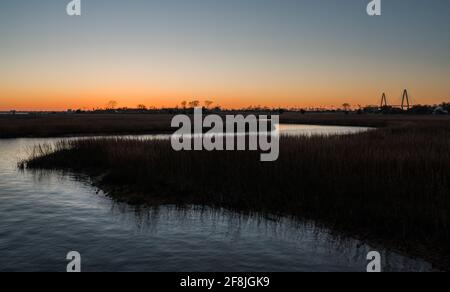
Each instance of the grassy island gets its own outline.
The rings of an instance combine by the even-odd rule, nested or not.
[[[423,256],[440,268],[449,270],[450,235],[450,123],[432,121],[394,123],[384,128],[359,134],[325,137],[282,137],[280,143],[280,159],[272,163],[261,163],[257,152],[208,152],[204,151],[174,152],[170,146],[170,141],[153,141],[124,138],[102,138],[63,140],[53,145],[39,145],[28,159],[20,163],[20,168],[72,171],[90,175],[97,186],[116,199],[133,204],[193,204],[224,208],[236,211],[294,217],[300,219],[313,220],[330,228],[369,240],[389,245],[413,255]]]

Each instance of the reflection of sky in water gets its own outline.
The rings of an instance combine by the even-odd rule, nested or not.
[[[0,271],[65,271],[65,254],[74,249],[82,254],[83,270],[136,271],[365,271],[366,262],[365,256],[371,248],[355,240],[338,240],[326,231],[316,228],[311,224],[296,223],[287,219],[277,220],[243,216],[223,210],[200,209],[196,206],[181,210],[169,206],[157,208],[137,208],[113,202],[102,194],[96,194],[85,178],[57,172],[19,172],[15,166],[20,150],[38,143],[54,141],[58,139],[16,139],[12,140],[0,140],[0,259]],[[429,264],[406,258],[376,247],[382,253],[386,270],[430,270]]]
[[[325,135],[337,135],[354,134],[364,132],[370,130],[370,128],[364,127],[356,127],[334,126],[323,126],[311,125],[279,124],[279,130],[281,135],[292,136],[302,136]]]

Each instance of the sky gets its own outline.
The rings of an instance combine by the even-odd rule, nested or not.
[[[403,89],[408,88],[414,104],[435,104],[450,100],[450,0],[382,0],[382,17],[370,17],[366,13],[367,0],[82,0],[82,17],[71,17],[66,14],[66,6],[70,0],[0,0],[0,110],[58,110],[105,107],[110,100],[116,100],[119,107],[134,107],[139,104],[170,107],[178,105],[184,100],[210,100],[223,107],[232,108],[259,105],[273,107],[310,107],[379,104],[382,92],[386,92],[390,104],[399,104]]]

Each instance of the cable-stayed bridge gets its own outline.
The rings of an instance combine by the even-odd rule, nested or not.
[[[403,110],[409,110],[412,106],[412,105],[409,93],[408,93],[407,89],[405,89],[401,97],[401,104],[400,105],[390,104],[388,102],[387,94],[383,93],[381,98],[380,109],[387,108],[400,108]],[[400,100],[400,99],[398,100],[399,102]]]

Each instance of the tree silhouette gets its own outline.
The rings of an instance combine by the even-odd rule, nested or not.
[[[205,104],[205,108],[209,109],[214,102],[209,100],[207,100],[203,103]]]
[[[347,112],[350,110],[351,106],[349,103],[345,103],[342,105],[344,109],[344,111],[348,111]]]
[[[200,101],[196,100],[189,102],[189,107],[194,108],[198,107],[200,105]]]
[[[106,106],[107,111],[108,110],[112,110],[115,109],[118,103],[117,102],[117,101],[112,100],[108,102]]]

